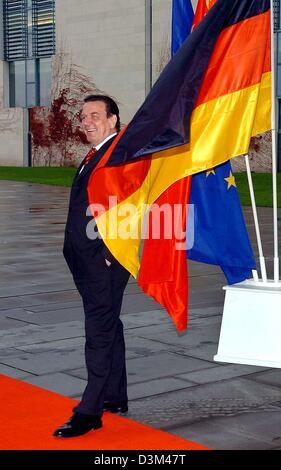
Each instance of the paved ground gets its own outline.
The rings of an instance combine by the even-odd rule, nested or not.
[[[190,262],[190,319],[188,333],[179,336],[164,310],[140,291],[134,280],[130,281],[124,299],[122,315],[126,330],[130,408],[129,417],[217,449],[281,449],[281,369],[274,369],[215,363],[213,357],[217,350],[223,303],[223,291],[224,279],[218,268]],[[81,303],[61,253],[63,234],[68,202],[68,189],[13,182],[0,181],[0,324],[1,334],[0,357],[0,373],[32,383],[67,396],[79,398],[84,388],[86,374],[84,364],[83,313]],[[260,209],[266,254],[271,257],[271,209]],[[246,210],[251,236],[253,232],[250,210]]]

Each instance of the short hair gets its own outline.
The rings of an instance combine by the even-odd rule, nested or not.
[[[116,128],[117,132],[119,133],[121,129],[121,125],[119,113],[119,109],[117,103],[110,97],[106,95],[97,94],[95,95],[89,95],[84,98],[84,103],[90,102],[101,101],[105,103],[106,108],[107,116],[115,115],[117,117]]]

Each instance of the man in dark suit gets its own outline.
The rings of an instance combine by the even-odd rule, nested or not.
[[[93,147],[80,165],[74,179],[71,191],[68,217],[65,232],[64,255],[73,277],[76,286],[82,298],[85,316],[85,333],[86,339],[85,354],[88,377],[88,382],[80,403],[73,409],[74,413],[70,420],[55,431],[54,436],[59,437],[73,437],[82,435],[91,430],[103,427],[101,418],[103,411],[109,411],[117,413],[124,413],[128,411],[127,385],[125,359],[125,346],[123,332],[123,325],[119,317],[124,290],[129,278],[129,273],[112,255],[99,236],[88,238],[87,233],[87,226],[90,220],[86,215],[88,204],[87,185],[92,172],[113,141],[120,129],[119,107],[110,97],[102,95],[92,95],[85,98],[81,114],[82,127],[88,141]]]

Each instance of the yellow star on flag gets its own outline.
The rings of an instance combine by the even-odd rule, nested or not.
[[[227,181],[228,185],[228,189],[229,189],[233,186],[236,187],[236,183],[235,178],[231,171],[230,170],[230,174],[229,177],[225,178],[223,178]]]
[[[215,170],[213,169],[209,169],[211,170],[206,171],[206,178],[211,174],[215,175]]]

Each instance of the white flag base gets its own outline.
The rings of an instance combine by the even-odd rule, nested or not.
[[[275,283],[274,281],[262,282],[256,282],[253,280],[248,280],[241,283],[224,287],[226,294],[218,349],[218,353],[214,357],[215,361],[222,362],[281,368],[281,283]]]

